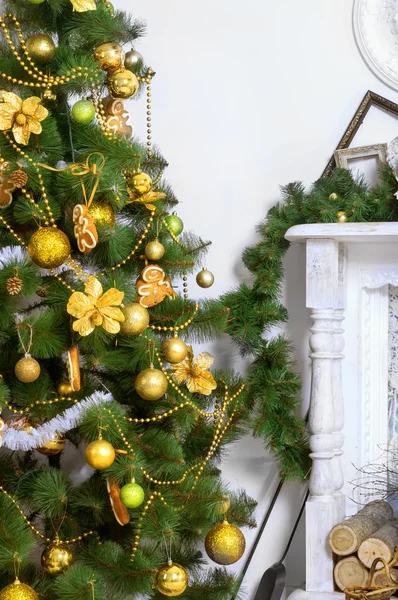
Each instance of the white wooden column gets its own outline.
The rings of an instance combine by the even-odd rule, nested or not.
[[[307,554],[313,558],[307,561],[306,586],[307,591],[333,591],[333,562],[332,553],[327,542],[329,532],[339,519],[341,510],[341,503],[335,494],[339,492],[340,481],[336,482],[334,476],[342,442],[339,432],[342,427],[341,416],[335,425],[335,407],[341,407],[341,379],[335,380],[336,372],[336,359],[335,334],[342,338],[341,329],[335,328],[340,324],[342,315],[339,306],[339,245],[337,241],[329,239],[307,239],[307,307],[312,309],[311,317],[314,322],[311,331],[310,343],[312,364],[312,376],[309,423],[311,457],[313,462],[310,480],[310,497],[306,509]],[[343,343],[338,339],[339,363]]]

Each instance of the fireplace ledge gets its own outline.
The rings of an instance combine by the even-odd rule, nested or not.
[[[321,224],[321,223],[297,225],[290,228],[284,237],[289,241],[294,242],[303,243],[308,239],[332,239],[340,242],[359,243],[364,242],[368,243],[393,242],[398,242],[398,222],[377,222],[375,223],[337,223]]]

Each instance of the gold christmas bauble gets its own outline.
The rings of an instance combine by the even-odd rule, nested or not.
[[[36,448],[37,451],[46,456],[51,456],[59,454],[64,448],[66,443],[66,439],[57,433],[56,432],[52,439],[48,440],[43,446]]]
[[[110,443],[105,440],[100,440],[100,439],[90,443],[86,449],[85,456],[87,463],[93,468],[98,470],[102,470],[107,468],[112,465],[115,459],[116,455],[115,451],[113,447]]]
[[[137,92],[139,87],[139,83],[137,78],[135,74],[128,70],[124,69],[108,76],[108,88],[110,92],[115,98],[126,99],[133,97]]]
[[[238,527],[229,523],[226,519],[222,524],[218,524],[211,529],[208,533],[205,540],[205,548],[209,558],[218,564],[223,565],[229,565],[235,563],[243,556],[246,546],[245,537]]]
[[[172,364],[182,362],[186,357],[188,353],[188,347],[180,338],[176,337],[171,338],[167,339],[162,343],[162,353],[164,360]]]
[[[94,56],[98,63],[100,68],[111,73],[117,71],[118,69],[122,69],[122,64],[124,60],[124,53],[123,49],[121,45],[115,42],[108,42],[101,44],[95,49]]]
[[[137,51],[133,49],[126,53],[124,63],[125,68],[133,72],[133,73],[137,73],[142,69],[144,62],[143,56]]]
[[[73,389],[69,381],[64,381],[59,384],[57,390],[59,395],[61,396],[70,397],[73,393]]]
[[[147,193],[151,190],[152,186],[152,182],[151,177],[147,174],[143,172],[137,172],[132,175],[129,180],[129,185],[134,193],[139,196]]]
[[[40,374],[40,364],[33,358],[28,354],[17,362],[14,369],[15,375],[20,382],[27,383],[31,383],[37,380]]]
[[[56,48],[53,40],[50,35],[44,34],[34,34],[26,39],[26,49],[33,61],[42,64],[48,64],[53,58],[55,54]]]
[[[164,256],[165,250],[164,246],[157,239],[148,243],[145,248],[145,255],[148,260],[157,261],[161,259]]]
[[[52,543],[43,552],[41,558],[41,564],[45,572],[51,575],[57,575],[71,566],[74,561],[74,555],[68,545],[60,543]]]
[[[203,288],[209,288],[214,282],[214,276],[211,272],[204,268],[197,274],[196,279],[196,281],[199,286]]]
[[[114,211],[110,204],[102,201],[94,200],[89,207],[89,214],[93,219],[95,224],[99,225],[110,226],[114,225],[115,220],[115,216]]]
[[[159,592],[165,596],[170,597],[178,597],[185,591],[188,585],[188,575],[185,569],[180,564],[170,562],[160,567],[156,574],[156,587]]]
[[[343,211],[338,211],[337,214],[337,218],[338,222],[343,223],[345,223],[347,221],[347,217],[345,212]]]
[[[168,382],[166,377],[162,371],[151,367],[139,373],[135,382],[135,388],[139,396],[145,400],[152,401],[160,399],[165,393],[168,386]]]
[[[0,591],[0,600],[38,600],[38,596],[34,589],[28,585],[21,582],[17,578],[13,583],[7,586]]]
[[[148,310],[138,303],[130,303],[125,306],[122,309],[125,319],[121,324],[121,333],[127,335],[139,335],[149,326],[150,316]]]
[[[56,227],[40,227],[31,237],[28,246],[28,252],[33,262],[40,267],[48,269],[56,268],[62,265],[70,255],[71,248],[69,240],[65,233]]]

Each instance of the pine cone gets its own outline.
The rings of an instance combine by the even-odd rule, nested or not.
[[[15,295],[19,294],[22,289],[23,283],[23,281],[18,277],[10,277],[6,282],[6,287],[8,294],[12,296]]]
[[[23,188],[26,184],[28,180],[28,176],[25,171],[18,169],[12,173],[11,178],[12,181],[17,188]]]
[[[43,287],[41,287],[36,290],[36,295],[42,298],[46,298],[47,296],[47,290]]]

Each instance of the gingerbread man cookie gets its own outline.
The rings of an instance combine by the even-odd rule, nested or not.
[[[108,98],[109,99],[106,105],[106,111],[107,115],[106,120],[106,124],[108,128],[118,133],[120,133],[130,138],[133,133],[133,129],[130,124],[130,116],[128,112],[125,108],[123,102],[119,99]]]
[[[89,208],[85,205],[79,204],[74,207],[73,213],[74,233],[76,238],[79,250],[83,253],[89,253],[97,245],[98,239],[98,233],[93,219],[89,213]]]
[[[166,276],[163,270],[159,265],[152,264],[145,267],[141,274],[141,276],[137,282],[138,299],[137,300],[141,306],[148,308],[160,303],[167,296],[173,296],[173,291],[170,278]]]

